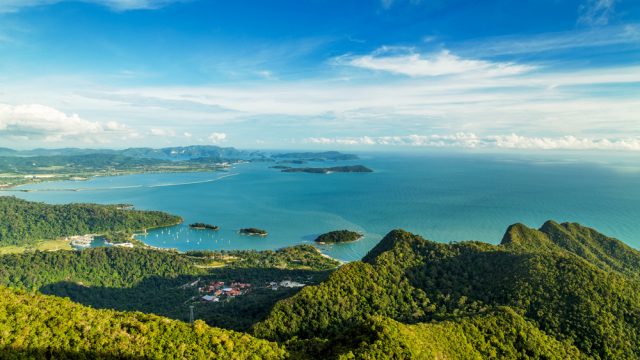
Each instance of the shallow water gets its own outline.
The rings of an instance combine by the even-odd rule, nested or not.
[[[129,203],[140,209],[163,210],[183,217],[186,224],[151,231],[140,239],[151,245],[182,250],[203,249],[273,249],[301,243],[311,243],[319,233],[343,228],[363,232],[365,237],[355,243],[317,246],[326,254],[347,261],[359,259],[391,229],[400,228],[420,234],[431,240],[447,242],[473,239],[494,243],[499,242],[507,226],[518,221],[537,228],[547,219],[578,222],[620,239],[635,247],[640,247],[640,168],[636,160],[591,162],[560,157],[549,158],[479,154],[432,154],[362,154],[362,160],[336,163],[313,163],[304,166],[332,166],[346,164],[362,164],[374,169],[374,173],[329,174],[283,173],[269,168],[273,163],[238,164],[227,172],[200,173],[147,174],[97,178],[87,181],[50,182],[22,187],[41,191],[11,193],[21,198],[56,203],[74,202]],[[243,227],[265,228],[270,234],[265,238],[241,236],[236,232]],[[186,225],[192,222],[204,222],[221,226],[218,232],[191,229]]]

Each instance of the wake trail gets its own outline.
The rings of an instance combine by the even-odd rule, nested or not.
[[[168,187],[189,185],[206,183],[210,183],[234,176],[239,175],[239,173],[231,173],[229,174],[220,176],[214,179],[201,180],[197,181],[174,183],[147,185],[131,185],[123,186],[101,187],[68,188],[56,188],[34,189],[6,189],[2,191],[25,192],[54,192],[71,191],[75,192],[84,191],[109,190],[119,190],[139,188],[151,188]]]

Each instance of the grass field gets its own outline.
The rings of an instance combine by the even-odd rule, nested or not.
[[[37,250],[44,251],[69,250],[73,250],[69,240],[59,239],[61,240],[54,240],[42,241],[35,245],[23,246],[4,246],[0,247],[0,255],[4,254],[21,253],[27,251],[33,251]]]

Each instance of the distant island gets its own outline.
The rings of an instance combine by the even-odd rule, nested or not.
[[[290,168],[282,169],[281,172],[294,172],[317,173],[321,174],[336,173],[369,173],[374,171],[369,168],[362,165],[354,165],[352,166],[323,167]]]
[[[270,168],[277,169],[288,169],[292,168],[290,166],[280,165],[276,165],[274,166],[270,166]]]
[[[205,229],[217,231],[219,228],[218,226],[204,223],[196,222],[198,223],[195,223],[189,224],[189,227],[196,229]]]
[[[340,243],[356,241],[362,238],[363,235],[357,232],[352,231],[348,230],[336,230],[338,231],[333,231],[322,234],[315,239],[316,242],[321,243]]]
[[[269,233],[265,230],[256,228],[243,228],[239,230],[240,235],[255,236],[267,236],[268,234]]]
[[[194,145],[190,146],[160,148],[96,149],[73,148],[18,150],[0,148],[0,171],[3,175],[0,179],[0,190],[21,191],[30,191],[25,189],[14,189],[16,186],[47,181],[86,180],[99,176],[109,176],[144,173],[223,171],[235,164],[245,162],[271,162],[277,164],[292,164],[301,165],[311,161],[323,162],[330,161],[356,160],[359,156],[352,154],[344,154],[336,151],[287,153],[271,153],[253,150],[241,150],[230,147],[222,147],[207,145]]]

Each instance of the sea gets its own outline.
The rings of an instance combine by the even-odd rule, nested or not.
[[[403,229],[437,242],[476,240],[497,244],[510,224],[519,222],[537,228],[550,218],[559,222],[578,222],[621,240],[636,248],[640,248],[640,159],[637,155],[576,153],[509,154],[429,152],[359,153],[360,160],[329,162],[313,162],[298,166],[319,167],[362,164],[372,169],[373,173],[285,173],[272,168],[273,162],[255,162],[236,164],[224,171],[183,173],[153,173],[94,178],[86,181],[47,182],[22,186],[11,194],[24,199],[52,203],[88,202],[105,204],[126,203],[138,209],[161,210],[184,217],[184,223],[176,226],[151,230],[136,237],[149,245],[183,251],[196,250],[276,249],[299,244],[312,244],[331,257],[344,261],[359,260],[392,229]],[[320,234],[341,228],[364,233],[362,240],[350,243],[328,245],[316,244],[313,240]],[[238,230],[247,226],[268,230],[268,237],[240,236]],[[202,222],[220,226],[220,231],[190,229],[188,223]]]

